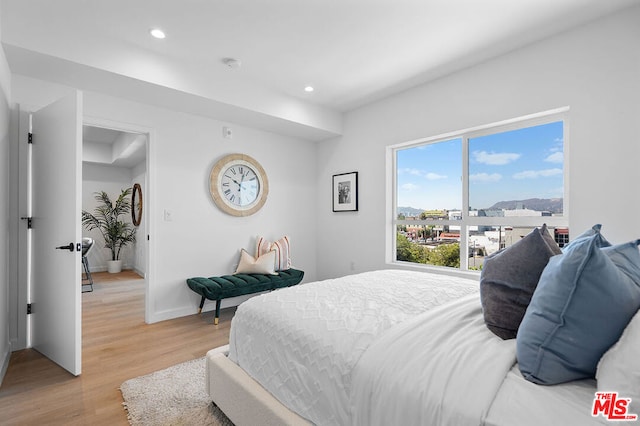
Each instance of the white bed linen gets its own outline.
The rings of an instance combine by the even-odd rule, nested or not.
[[[354,369],[352,385],[351,404],[353,425],[442,425],[529,426],[552,425],[574,426],[607,424],[603,417],[593,418],[591,412],[596,385],[595,380],[582,380],[551,386],[538,385],[525,380],[517,367],[515,353],[515,339],[503,341],[488,330],[484,324],[480,302],[477,296],[472,295],[433,309],[385,332],[367,349]]]
[[[479,293],[477,280],[419,272],[396,270],[386,270],[365,273],[291,287],[255,297],[242,304],[238,309],[231,325],[229,359],[236,363],[287,407],[318,425],[348,425],[351,421],[349,402],[352,372],[361,355],[377,337],[390,328],[421,314],[430,309],[466,295]]]
[[[596,381],[592,379],[579,380],[552,386],[537,385],[524,379],[516,364],[509,372],[493,403],[486,421],[487,426],[517,425],[522,426],[556,425],[569,426],[583,426],[607,424],[613,424],[620,426],[629,422],[609,422],[602,416],[592,417],[591,413],[594,396],[596,390]]]
[[[515,362],[515,340],[502,340],[488,330],[483,320],[480,302],[476,294],[452,302],[434,309],[387,331],[372,344],[363,355],[354,370],[351,399],[353,414],[352,424],[365,426],[410,425],[482,425],[490,409],[492,402],[506,375]]]

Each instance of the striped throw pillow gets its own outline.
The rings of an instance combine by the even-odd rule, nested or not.
[[[284,236],[275,242],[271,242],[267,240],[262,236],[258,236],[256,246],[256,257],[260,256],[272,250],[276,250],[275,267],[275,271],[279,271],[286,270],[291,268],[290,243],[288,236]]]

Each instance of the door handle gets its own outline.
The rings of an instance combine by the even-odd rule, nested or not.
[[[71,252],[75,251],[75,244],[72,242],[65,246],[59,246],[55,248],[57,249],[64,250],[68,250]]]

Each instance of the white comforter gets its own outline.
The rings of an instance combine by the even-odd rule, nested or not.
[[[440,306],[390,329],[371,344],[354,369],[350,399],[353,425],[423,425],[440,426],[444,425],[529,426],[552,425],[582,426],[607,424],[603,417],[594,418],[590,415],[595,389],[595,380],[580,380],[553,386],[540,386],[525,380],[517,367],[515,353],[515,339],[504,341],[492,334],[484,325],[479,298],[473,295]]]
[[[418,272],[395,270],[371,272],[296,286],[255,297],[244,303],[238,309],[231,325],[229,358],[236,363],[287,407],[318,425],[347,425],[352,423],[350,406],[353,370],[363,354],[375,340],[387,330],[444,303],[478,292],[477,280]]]
[[[351,400],[353,411],[353,424],[366,426],[385,425],[483,425],[494,398],[506,375],[515,363],[515,340],[502,341],[485,327],[478,296],[472,295],[434,309],[387,331],[372,344],[362,357],[354,370]]]

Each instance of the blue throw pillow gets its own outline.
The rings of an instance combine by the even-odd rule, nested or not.
[[[601,233],[602,224],[596,224],[591,228],[585,231],[581,234],[571,240],[568,244],[564,246],[562,250],[563,252],[571,248],[574,243],[584,238],[593,237],[595,236],[595,242],[598,247],[607,247],[612,245],[604,238]]]
[[[618,340],[626,326],[640,307],[640,253],[638,249],[639,240],[624,244],[600,248],[600,236],[598,232],[593,235],[575,240],[571,246],[565,249],[562,255],[552,257],[542,274],[540,280],[518,331],[516,348],[519,368],[526,379],[538,384],[556,384],[579,379],[594,377],[598,361],[610,346]]]

